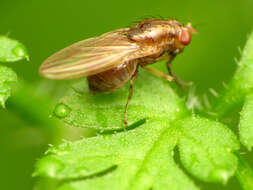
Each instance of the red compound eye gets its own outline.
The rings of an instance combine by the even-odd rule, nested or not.
[[[184,45],[188,45],[191,41],[191,36],[190,32],[186,30],[182,30],[180,35],[179,38],[180,43]]]

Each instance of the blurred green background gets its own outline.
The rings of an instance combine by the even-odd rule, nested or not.
[[[195,0],[183,0],[179,1],[163,0],[130,0],[126,1],[110,0],[105,1],[65,0],[0,0],[0,34],[7,34],[11,37],[19,40],[24,43],[29,52],[31,60],[28,64],[26,61],[7,64],[15,70],[23,84],[13,93],[13,97],[8,101],[6,110],[0,109],[0,146],[1,150],[0,163],[0,179],[1,189],[15,190],[32,189],[34,182],[31,176],[36,159],[42,156],[47,147],[48,143],[54,143],[63,136],[71,139],[79,136],[83,131],[74,131],[68,128],[59,129],[57,121],[51,121],[48,117],[52,110],[55,100],[62,95],[68,83],[51,81],[41,78],[38,73],[38,69],[43,60],[56,51],[77,41],[119,28],[130,26],[143,18],[160,15],[166,18],[175,18],[185,23],[190,20],[200,33],[195,35],[192,42],[183,54],[179,55],[173,63],[173,69],[182,79],[194,82],[197,87],[197,94],[204,94],[210,87],[219,91],[222,87],[221,82],[230,80],[236,67],[235,58],[240,59],[240,53],[238,49],[243,47],[248,35],[253,28],[253,0],[215,0],[211,1]],[[226,188],[219,185],[209,184],[207,189],[240,189],[237,183],[233,178]],[[253,156],[248,154],[247,158],[252,164]],[[236,125],[233,130],[237,131]]]

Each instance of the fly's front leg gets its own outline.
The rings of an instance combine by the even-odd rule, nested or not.
[[[128,97],[127,102],[125,107],[124,118],[124,125],[127,126],[127,114],[130,101],[132,97],[133,91],[133,85],[137,77],[138,73],[138,67],[132,76],[130,80],[129,94]]]
[[[184,86],[188,85],[186,86],[192,85],[192,82],[188,82],[184,81],[178,77],[176,75],[172,70],[171,66],[171,62],[173,61],[175,57],[179,52],[175,52],[171,54],[170,53],[170,58],[167,63],[167,68],[170,75],[173,76],[174,80],[175,78],[175,81],[183,91],[183,86]]]

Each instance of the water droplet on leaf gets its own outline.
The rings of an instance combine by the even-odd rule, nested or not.
[[[0,107],[1,105],[4,109],[5,107],[5,95],[1,94],[0,95]]]
[[[71,108],[65,104],[61,103],[57,105],[54,110],[54,115],[59,118],[64,118],[68,116],[71,111]]]
[[[20,45],[17,45],[16,47],[12,49],[12,53],[17,57],[19,57],[24,58],[22,57],[29,59],[26,51],[24,46]]]
[[[61,172],[64,167],[64,164],[59,160],[53,157],[52,157],[49,156],[42,159],[38,162],[36,166],[37,170],[33,175],[33,176],[37,176],[40,173],[44,173],[42,174],[49,175],[50,177],[54,177],[56,176]]]

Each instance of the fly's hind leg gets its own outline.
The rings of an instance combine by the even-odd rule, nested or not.
[[[124,125],[127,126],[127,114],[130,101],[132,97],[133,91],[133,85],[137,77],[138,73],[138,69],[136,69],[136,70],[132,76],[131,77],[130,82],[129,93],[127,101],[125,108],[124,117]]]
[[[158,70],[150,68],[143,66],[142,68],[147,71],[156,76],[163,78],[168,81],[171,82],[175,81],[174,80],[174,78],[170,75],[165,74],[161,72]]]

